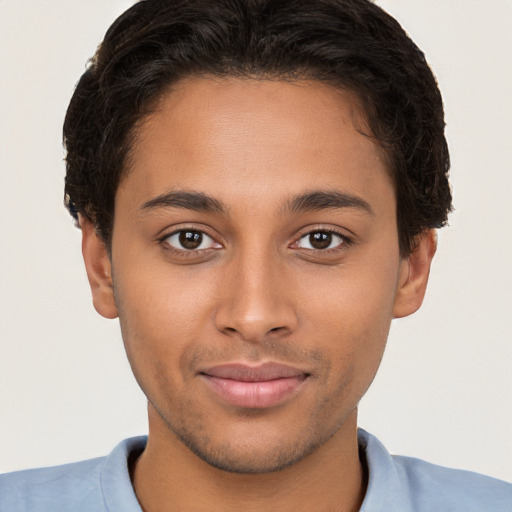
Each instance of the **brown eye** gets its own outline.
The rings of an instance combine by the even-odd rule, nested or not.
[[[197,249],[201,245],[203,238],[202,233],[195,231],[181,231],[179,234],[179,242],[182,247],[186,249],[192,250]]]
[[[336,249],[343,245],[346,241],[342,236],[336,233],[327,231],[315,231],[302,236],[296,243],[296,247],[301,249],[314,250]]]
[[[180,251],[189,251],[211,249],[216,249],[221,247],[221,245],[217,243],[209,236],[205,233],[197,230],[184,229],[175,232],[167,237],[162,241],[174,249]]]
[[[316,249],[325,249],[331,245],[332,241],[332,234],[327,232],[317,232],[309,235],[309,242],[312,247]]]

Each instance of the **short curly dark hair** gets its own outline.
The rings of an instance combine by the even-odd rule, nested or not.
[[[401,255],[409,254],[418,235],[429,228],[444,226],[451,208],[451,194],[448,180],[449,154],[444,132],[445,126],[442,99],[435,79],[422,53],[393,18],[369,0],[142,0],[135,4],[113,23],[76,87],[64,122],[64,143],[66,151],[65,203],[74,218],[79,213],[89,218],[108,247],[111,241],[116,190],[125,169],[137,122],[143,118],[170,85],[186,77],[205,74],[223,77],[285,79],[311,79],[328,82],[339,88],[355,92],[362,103],[371,134],[384,149],[390,161],[397,194],[397,221]]]

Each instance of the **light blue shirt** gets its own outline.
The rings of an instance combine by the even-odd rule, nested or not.
[[[398,456],[391,456],[377,438],[359,429],[359,443],[366,457],[369,473],[369,481],[366,495],[360,512],[512,512],[512,484],[474,473],[444,468],[416,459]],[[49,468],[30,470],[0,475],[0,512],[142,512],[130,481],[128,462],[130,454],[142,451],[146,442],[145,436],[124,440],[106,457]]]

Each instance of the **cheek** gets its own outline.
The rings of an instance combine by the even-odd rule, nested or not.
[[[127,275],[120,274],[116,282],[116,301],[120,302],[121,311],[130,321],[145,329],[155,332],[161,332],[162,336],[169,336],[184,329],[188,331],[195,328],[207,311],[211,309],[211,304],[213,295],[207,281],[201,275],[195,275],[191,272],[177,272],[169,266],[163,265],[150,265],[149,269],[126,272]]]
[[[359,387],[369,385],[378,367],[383,354],[391,323],[393,302],[396,289],[397,267],[394,263],[387,266],[374,264],[349,266],[333,269],[329,276],[325,276],[321,279],[313,279],[305,284],[310,296],[304,319],[312,339],[318,340],[327,359],[332,362],[331,379],[349,377]]]
[[[150,375],[153,380],[161,372],[163,361],[168,365],[175,365],[197,341],[205,337],[206,318],[211,315],[213,295],[208,289],[204,280],[176,278],[167,268],[159,270],[157,265],[150,266],[149,270],[139,267],[138,273],[130,272],[129,276],[123,274],[123,265],[118,265],[114,280],[116,301],[126,351],[135,374]]]
[[[398,271],[398,264],[378,265],[368,262],[359,261],[355,263],[333,268],[325,272],[321,268],[317,275],[311,274],[309,278],[303,280],[303,291],[301,295],[308,296],[308,304],[304,311],[311,316],[311,322],[317,326],[339,333],[351,333],[359,337],[366,335],[369,341],[375,337],[379,338],[387,333],[392,317],[393,304],[396,291]]]

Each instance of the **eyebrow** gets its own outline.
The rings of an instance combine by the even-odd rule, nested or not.
[[[334,191],[313,191],[303,194],[297,195],[286,202],[284,206],[283,211],[291,214],[310,211],[318,211],[327,209],[356,208],[372,215],[375,214],[368,202],[361,198],[351,194]],[[143,212],[159,208],[178,208],[201,212],[224,214],[228,210],[222,202],[201,192],[172,191],[163,194],[151,199],[143,204],[140,208]]]
[[[358,209],[369,214],[375,215],[369,203],[360,197],[351,194],[335,191],[313,191],[308,193],[295,196],[285,206],[284,210],[288,212],[293,213],[312,211],[318,211],[326,209],[353,208]]]
[[[143,211],[149,211],[158,208],[179,208],[201,212],[214,213],[224,213],[226,209],[222,202],[203,193],[197,192],[172,191],[158,196],[144,203],[140,209]]]

